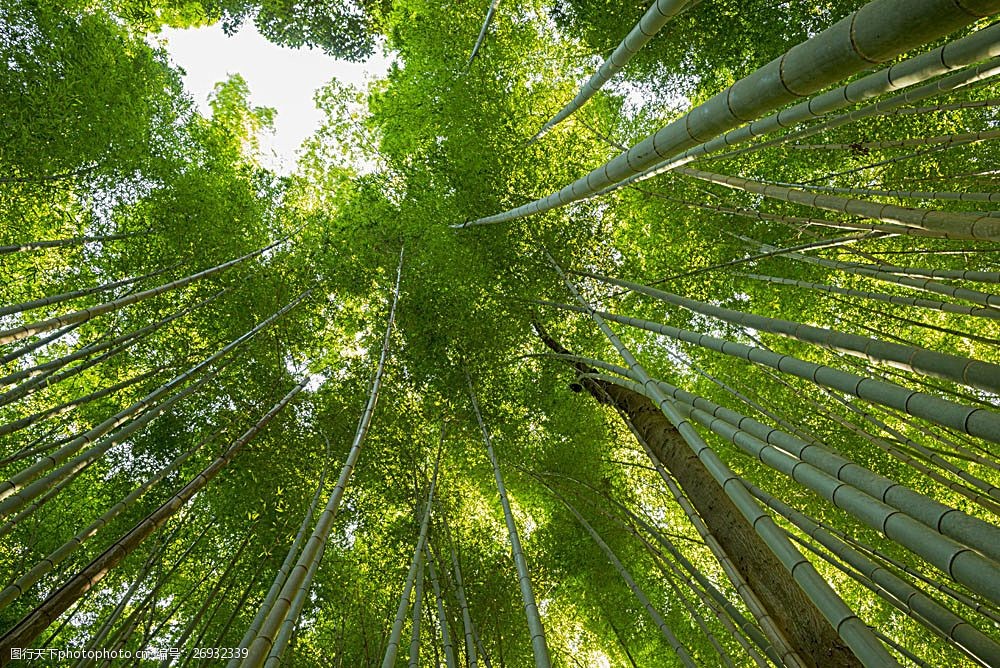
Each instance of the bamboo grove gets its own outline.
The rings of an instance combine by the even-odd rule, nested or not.
[[[254,2],[0,1],[0,365],[0,664],[76,665],[383,666],[1000,666],[1000,188],[1000,26],[997,0],[719,1],[451,3],[405,0],[296,12]],[[325,116],[289,177],[268,170],[260,141],[274,120],[238,74],[215,86],[208,114],[198,113],[156,38],[158,28],[253,20],[269,39],[360,59],[380,42],[396,58],[387,75],[362,88],[317,80],[316,103]]]

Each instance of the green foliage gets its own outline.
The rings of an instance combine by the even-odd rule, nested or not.
[[[383,391],[286,660],[290,666],[379,665],[416,538],[433,461],[442,453],[431,535],[453,639],[465,637],[450,552],[455,551],[472,620],[492,665],[532,665],[530,640],[490,463],[465,389],[465,371],[472,375],[509,493],[555,665],[674,666],[676,657],[623,581],[556,493],[574,505],[625,565],[700,665],[722,665],[706,627],[740,666],[750,661],[662,543],[639,525],[646,522],[745,615],[736,589],[616,413],[584,392],[572,368],[547,353],[534,324],[580,355],[621,363],[589,317],[538,302],[572,303],[550,262],[644,283],[711,304],[997,362],[996,318],[970,317],[762,281],[755,274],[899,296],[941,297],[781,255],[758,257],[761,243],[783,247],[846,235],[859,220],[667,174],[615,193],[510,224],[457,230],[448,226],[509,208],[558,190],[679,114],[664,101],[704,98],[830,24],[858,3],[699,3],[673,22],[626,70],[628,76],[536,143],[529,140],[646,8],[581,1],[503,5],[473,66],[465,67],[486,6],[414,0],[359,4],[233,1],[115,3],[112,15],[86,2],[64,7],[6,0],[0,4],[0,50],[9,67],[0,78],[0,245],[121,234],[129,236],[0,255],[0,294],[7,305],[166,269],[133,287],[143,291],[283,242],[224,271],[91,320],[2,366],[4,376],[51,363],[59,374],[0,406],[0,426],[69,402],[72,407],[0,436],[0,478],[9,478],[162,386],[307,292],[301,303],[224,357],[213,380],[132,435],[111,429],[114,446],[2,532],[0,569],[17,578],[180,454],[192,454],[0,613],[3,632],[209,465],[308,373],[313,381],[195,497],[85,595],[49,645],[83,647],[136,580],[140,585],[104,643],[134,650],[188,638],[187,645],[236,647],[276,574],[317,486],[323,506],[335,485],[369,392],[402,248],[402,283]],[[613,326],[651,375],[742,413],[828,444],[845,458],[995,525],[996,449],[990,443],[715,352],[617,324]],[[363,89],[317,81],[323,125],[304,145],[296,174],[282,179],[260,166],[258,138],[272,126],[275,110],[255,106],[241,75],[216,85],[208,118],[195,113],[174,72],[139,33],[166,25],[198,25],[220,20],[230,32],[248,20],[275,42],[362,60],[382,38],[397,59],[387,77]],[[862,189],[996,191],[996,144],[985,142],[910,156],[902,149],[803,150],[788,145],[700,161],[698,168],[755,179]],[[572,275],[589,299],[602,309],[761,347],[990,411],[997,397],[962,385],[714,319]],[[700,426],[707,442],[739,476],[936,583],[946,577],[922,559]],[[976,106],[872,117],[803,141],[847,144],[983,130],[996,125],[995,83],[925,103],[983,102]],[[868,238],[806,253],[832,260],[996,273],[995,244],[899,234]],[[864,620],[934,665],[966,665],[968,657],[815,555],[806,555]],[[97,305],[126,294],[128,287],[2,317],[2,330]],[[95,352],[63,365],[62,357],[154,324],[160,325],[103,360]],[[956,212],[985,209],[989,201],[902,202]],[[441,648],[433,623],[426,623],[420,651],[427,662]],[[971,623],[997,639],[987,620],[965,609]],[[953,285],[990,291],[991,284],[952,280]],[[889,205],[900,198],[856,195]],[[948,582],[978,603],[981,594]],[[3,355],[39,337],[0,348]]]

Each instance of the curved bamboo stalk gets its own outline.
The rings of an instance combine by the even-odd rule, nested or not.
[[[391,630],[381,668],[393,668],[401,638],[402,628],[406,615],[406,610],[414,583],[417,571],[420,567],[424,547],[426,543],[431,517],[433,496],[438,474],[438,466],[440,462],[440,448],[433,475],[429,485],[428,498],[426,503],[417,543]]]
[[[256,637],[261,625],[277,598],[297,557],[311,522],[312,517],[319,500],[325,480],[326,472],[326,463],[324,463],[324,469],[307,511],[279,569],[268,591],[258,607],[257,611],[239,645],[239,649],[247,649]],[[240,659],[234,658],[228,663],[231,667],[239,664]],[[329,441],[327,440],[327,455],[329,454]]]
[[[60,294],[45,297],[25,302],[0,307],[0,316],[5,316],[56,304],[101,292],[109,291],[154,277],[167,272],[179,266],[182,263],[176,263],[170,266],[139,276],[106,283],[93,287],[80,289]]]
[[[769,185],[741,177],[724,175],[686,167],[677,167],[674,171],[679,174],[770,198],[835,212],[862,216],[867,218],[905,227],[914,227],[944,238],[1000,240],[1000,219],[986,215],[923,209],[884,204],[866,200],[829,195],[813,194],[781,186]]]
[[[0,437],[13,433],[49,418],[64,414],[80,406],[113,394],[132,385],[140,383],[162,372],[165,367],[160,367],[113,385],[101,389],[79,398],[62,403],[42,411],[37,412],[18,420],[0,425]],[[18,453],[17,458],[9,457],[0,460],[0,466],[16,461],[31,454],[23,455]]]
[[[411,619],[411,638],[409,650],[409,655],[408,668],[419,668],[419,658],[421,623],[421,615],[424,592],[424,586],[425,568],[422,562],[417,569],[416,577],[414,602],[413,600]]]
[[[807,442],[694,394],[685,391],[664,381],[656,380],[656,385],[662,393],[677,401],[677,409],[730,441],[734,438],[735,431],[744,432],[757,440],[750,446],[760,450],[769,445],[791,454],[803,462],[872,498],[880,501],[928,528],[974,548],[1000,563],[1000,528],[971,516],[957,509],[938,502],[890,479],[875,473],[816,442]],[[637,382],[637,377],[625,368],[583,358],[587,364],[605,366],[611,371]],[[750,454],[763,461],[759,451]],[[603,381],[610,382],[612,377],[601,377]],[[733,443],[742,449],[745,444]]]
[[[659,392],[652,380],[632,354],[604,321],[603,314],[597,311],[584,299],[558,266],[549,259],[569,290],[620,355],[630,369],[640,377],[645,393],[676,429],[696,457],[704,464],[706,469],[780,562],[857,659],[865,665],[880,666],[899,665],[872,634],[868,628],[830,587],[807,560],[795,549],[773,521],[757,504],[742,486],[737,486],[739,479],[707,444],[688,422],[679,415],[673,403]]]
[[[1000,72],[1000,62],[996,58],[1000,53],[996,43],[1000,29],[993,25],[968,36],[961,63],[962,69],[947,75],[936,81],[905,92],[830,118],[822,122],[757,144],[714,156],[713,159],[726,159],[810,136],[866,118],[886,114],[910,104],[965,87],[980,85]],[[932,77],[957,68],[954,67],[940,67],[940,62]],[[986,62],[971,67],[975,62],[987,59]],[[899,87],[893,87],[880,91],[886,93]],[[885,74],[891,77],[891,67]],[[935,68],[928,61],[926,67]],[[959,44],[959,40],[952,44]]]
[[[453,226],[458,228],[504,222],[553,209],[591,196],[653,166],[662,160],[694,147],[793,100],[804,98],[854,73],[969,24],[979,17],[1000,10],[997,0],[980,0],[962,7],[943,0],[910,0],[906,12],[899,12],[893,0],[874,0],[847,17],[754,72],[577,181],[548,196],[504,212]]]
[[[89,243],[99,243],[130,238],[138,236],[146,236],[152,234],[153,230],[143,230],[145,231],[98,236],[81,236],[64,239],[53,240],[31,241],[18,244],[0,246],[0,254],[6,254],[52,248],[56,248]]]
[[[441,635],[445,658],[447,668],[458,668],[458,666],[451,637],[451,633],[444,605],[444,600],[440,583],[438,579],[434,561],[427,552],[427,546],[425,541],[425,560],[428,568],[437,606],[438,620],[441,631]]]
[[[257,523],[254,523],[245,534],[244,538],[224,569],[207,593],[197,611],[189,617],[183,631],[179,637],[170,639],[173,647],[183,648],[187,641],[210,607],[219,596],[224,584],[239,562],[254,535],[254,529]],[[173,661],[174,657],[168,656],[160,662],[160,668],[168,668]]]
[[[981,408],[971,408],[934,396],[910,390],[886,381],[873,380],[827,366],[805,361],[788,355],[782,355],[720,338],[631,317],[616,315],[605,311],[595,310],[598,317],[660,334],[781,371],[865,400],[879,403],[968,434],[1000,443],[1000,414]],[[590,309],[548,303],[563,309],[588,314]]]
[[[73,553],[116,517],[132,505],[151,488],[160,482],[170,473],[179,467],[205,445],[213,440],[220,432],[218,430],[189,450],[177,457],[136,488],[120,501],[115,504],[85,528],[40,561],[30,570],[0,592],[0,609],[5,608]]]
[[[68,581],[52,593],[30,613],[0,638],[0,652],[9,656],[10,647],[29,647],[33,639],[73,603],[82,594],[102,579],[105,575],[190,501],[192,497],[231,462],[247,443],[251,441],[309,382],[308,375],[266,413],[257,423],[242,435],[222,454],[172,497],[151,513]]]
[[[513,557],[518,574],[519,584],[528,625],[536,668],[548,668],[551,664],[543,626],[533,592],[527,564],[521,545],[517,528],[510,505],[500,468],[493,448],[492,440],[481,414],[471,376],[466,369],[465,373],[472,407],[484,439],[488,456],[493,468],[495,481],[504,515]]]
[[[947,144],[962,145],[995,139],[1000,137],[1000,130],[984,130],[970,133],[958,133],[928,137],[846,143],[811,143],[789,144],[790,148],[798,150],[843,150],[876,149],[922,146],[938,144]]]
[[[949,201],[978,202],[1000,202],[1000,192],[927,191],[892,190],[854,187],[838,187],[813,184],[767,181],[761,180],[762,183],[793,188],[842,194],[872,196],[891,197],[907,199],[942,200]]]
[[[590,99],[609,81],[624,68],[634,55],[674,17],[689,7],[698,4],[699,0],[654,0],[641,19],[631,30],[610,56],[600,65],[598,69],[581,88],[575,97],[546,122],[530,141],[534,141],[545,135],[556,125],[579,109]]]
[[[868,269],[864,267],[829,259],[797,253],[786,253],[787,257],[794,260],[818,265],[852,274],[874,278],[881,281],[900,285],[968,301],[987,307],[1000,308],[1000,296],[966,288],[956,287],[927,279],[916,279],[896,274]],[[765,250],[773,247],[740,236],[745,241]]]
[[[781,319],[741,312],[686,298],[643,285],[590,272],[573,272],[615,286],[622,287],[695,312],[756,330],[774,333],[869,360],[886,362],[904,369],[940,378],[995,393],[1000,394],[1000,365],[951,354],[937,352],[914,346],[894,343]]]

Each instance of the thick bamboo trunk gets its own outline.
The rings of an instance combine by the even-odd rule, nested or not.
[[[862,554],[821,527],[810,518],[777,499],[748,484],[749,489],[756,497],[797,526],[863,575],[872,583],[890,595],[879,594],[905,613],[923,623],[929,624],[934,631],[951,641],[961,651],[978,660],[985,666],[1000,665],[1000,646],[966,621],[922,592]]]
[[[862,666],[833,628],[789,576],[786,569],[737,508],[675,428],[646,396],[617,385],[582,377],[581,383],[598,402],[611,405],[627,417],[651,451],[655,462],[662,465],[675,478],[730,560],[761,602],[768,615],[796,653],[810,666]],[[540,336],[549,348],[562,355],[570,352],[540,331]],[[590,374],[591,369],[581,364],[576,370]]]
[[[631,58],[675,16],[691,5],[697,4],[701,0],[655,0],[640,20],[631,30],[610,56],[600,65],[598,69],[582,87],[573,100],[556,113],[538,132],[532,140],[537,140],[591,99],[608,81],[624,68]]]
[[[899,0],[874,0],[807,41],[795,46],[787,52],[577,181],[548,196],[510,210],[454,226],[459,227],[506,222],[559,207],[594,195],[673,156],[696,146],[790,102],[804,98],[851,75],[951,32],[1000,10],[1000,0],[977,0],[958,5],[950,0],[910,0],[903,5]]]

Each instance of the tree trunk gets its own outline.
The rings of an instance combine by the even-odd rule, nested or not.
[[[830,625],[789,576],[787,571],[715,481],[675,428],[647,397],[622,387],[582,377],[581,384],[599,402],[613,406],[630,420],[649,446],[657,461],[673,475],[741,574],[760,599],[768,614],[801,658],[811,666],[862,666]],[[550,349],[562,355],[570,352],[539,328],[539,336]],[[576,367],[580,373],[590,373],[590,369],[579,363]]]

